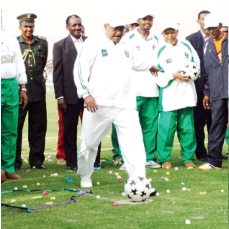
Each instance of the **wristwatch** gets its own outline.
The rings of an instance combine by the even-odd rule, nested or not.
[[[19,90],[27,92],[27,89],[26,88],[22,88]]]

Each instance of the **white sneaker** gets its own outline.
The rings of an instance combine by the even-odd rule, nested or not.
[[[81,179],[81,180],[80,184],[81,188],[91,188],[92,186],[92,182],[90,178],[88,179]]]
[[[125,164],[121,164],[123,165],[118,169],[121,170],[126,170],[126,168]]]
[[[159,168],[161,168],[161,165],[153,161],[148,161],[150,162],[146,162],[145,167],[148,168],[154,169]]]
[[[213,165],[209,163],[206,163],[204,164],[200,166],[199,165],[199,170],[206,170],[204,171],[209,170],[214,170],[212,169],[218,170],[222,170],[222,168],[213,166]]]

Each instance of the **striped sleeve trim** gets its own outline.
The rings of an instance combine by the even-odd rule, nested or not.
[[[83,89],[86,90],[89,95],[91,95],[89,88],[87,88],[83,81],[82,74],[81,65],[79,60],[78,62],[78,66],[77,64],[78,70],[78,75],[80,83]],[[79,57],[80,58],[83,48],[82,48],[80,52]]]

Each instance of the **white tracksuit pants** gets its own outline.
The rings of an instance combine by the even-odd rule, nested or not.
[[[117,133],[119,143],[120,147],[126,167],[129,176],[146,176],[145,167],[145,163],[146,159],[142,133],[139,121],[138,112],[134,109],[123,109],[115,107],[98,106],[98,110],[94,113],[89,112],[86,108],[84,111],[82,125],[82,136],[79,144],[78,151],[78,175],[83,179],[89,179],[94,171],[94,162],[96,157],[97,151],[98,146],[101,141],[107,134],[112,123],[113,122],[115,126]]]

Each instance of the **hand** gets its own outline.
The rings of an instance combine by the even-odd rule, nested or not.
[[[210,108],[210,103],[209,96],[204,96],[203,103],[204,109],[208,109],[208,111],[211,107]]]
[[[24,108],[26,107],[28,103],[28,99],[27,94],[25,91],[20,91],[20,104],[24,104],[23,105],[22,109],[26,109]]]
[[[93,113],[94,111],[95,113],[97,109],[98,111],[98,107],[93,97],[91,96],[86,96],[88,97],[84,98],[84,102],[86,106],[87,110]]]
[[[177,71],[177,72],[173,74],[173,78],[178,79],[179,79],[184,82],[189,82],[190,79],[186,76],[182,74],[183,70],[181,70]]]
[[[58,108],[62,109],[62,110],[66,111],[67,106],[66,105],[65,99],[64,98],[60,98],[59,100],[58,98]]]
[[[1,169],[1,183],[5,182],[6,180],[5,171]]]
[[[152,75],[157,76],[158,76],[157,72],[160,71],[161,71],[158,67],[153,65],[150,69],[149,69]]]

